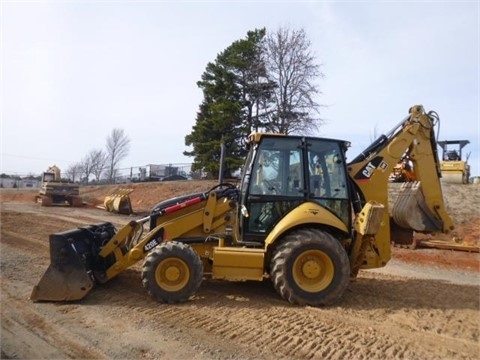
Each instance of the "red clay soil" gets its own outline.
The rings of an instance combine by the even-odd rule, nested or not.
[[[478,208],[480,201],[480,185],[444,185],[443,189],[447,209],[455,225],[454,231],[449,234],[437,234],[433,235],[415,234],[416,249],[392,246],[393,258],[406,262],[410,262],[420,265],[433,265],[444,268],[480,272],[480,254],[474,252],[445,249],[434,249],[421,246],[421,240],[441,240],[447,243],[462,244],[478,249],[480,245],[480,216]],[[83,186],[80,191],[86,207],[102,206],[105,196],[121,189],[133,189],[130,195],[134,215],[142,215],[149,212],[154,205],[161,201],[185,194],[207,191],[216,185],[216,181],[201,180],[203,181],[182,181],[138,183],[119,185],[93,186]],[[2,201],[25,202],[34,202],[38,190],[28,189],[3,189],[0,193]]]

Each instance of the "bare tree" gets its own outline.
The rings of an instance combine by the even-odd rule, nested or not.
[[[104,171],[107,164],[107,160],[108,160],[107,156],[103,150],[94,150],[90,152],[90,155],[92,163],[92,173],[95,177],[97,181],[99,181],[103,172]]]
[[[84,177],[85,182],[88,184],[90,176],[94,175],[97,181],[99,180],[102,173],[106,165],[107,157],[104,152],[105,151],[99,150],[92,150],[80,161],[80,169],[81,173]]]
[[[324,76],[320,69],[320,65],[315,64],[315,59],[310,50],[310,42],[307,38],[304,30],[291,30],[287,28],[280,28],[277,32],[267,36],[266,45],[266,54],[267,70],[270,81],[274,82],[277,86],[273,92],[274,108],[269,113],[269,121],[265,130],[287,134],[292,133],[305,134],[317,130],[322,121],[319,116],[320,105],[313,99],[320,93],[313,81]]]
[[[83,176],[82,180],[87,184],[88,184],[89,178],[92,173],[92,161],[89,153],[82,159],[80,163],[81,175]]]
[[[75,182],[78,180],[80,180],[79,178],[81,174],[82,170],[81,169],[81,165],[80,163],[76,163],[74,164],[69,166],[69,168],[65,171],[65,175],[70,181]]]
[[[106,148],[108,161],[108,175],[109,182],[113,182],[118,165],[127,155],[128,157],[129,150],[130,140],[125,134],[123,129],[114,128],[112,132],[107,138]]]

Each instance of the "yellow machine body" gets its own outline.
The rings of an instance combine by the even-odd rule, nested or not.
[[[129,194],[134,190],[132,189],[125,189],[121,188],[116,190],[104,198],[104,206],[107,212],[113,212],[128,215],[132,214],[133,212],[131,201]]]
[[[42,206],[63,205],[78,207],[83,205],[83,201],[79,194],[79,185],[68,181],[62,181],[60,168],[54,165],[49,167],[47,171],[42,174],[42,180],[41,187],[38,194],[35,198],[36,202],[40,202]]]
[[[443,182],[457,184],[468,184],[470,181],[470,166],[468,162],[469,153],[465,158],[463,155],[463,148],[471,142],[468,140],[446,140],[442,141],[438,141],[438,145],[442,148],[442,155],[440,163],[440,167],[442,179]]]
[[[44,277],[34,289],[31,298],[35,301],[81,300],[96,282],[103,284],[142,260],[142,282],[148,293],[160,302],[174,303],[188,300],[199,288],[203,278],[238,281],[270,279],[281,297],[292,303],[317,306],[335,303],[345,293],[351,277],[355,277],[359,270],[385,266],[391,258],[390,245],[395,239],[395,229],[407,232],[447,232],[453,229],[453,224],[445,209],[440,181],[440,171],[433,126],[438,117],[432,112],[426,114],[422,106],[418,105],[411,108],[408,116],[388,134],[381,137],[350,162],[345,162],[348,142],[340,140],[254,133],[249,137],[249,150],[240,185],[222,183],[206,192],[186,195],[164,201],[156,205],[149,216],[131,222],[117,230],[108,222],[50,235],[51,264]],[[388,210],[388,187],[390,172],[407,152],[415,171],[415,181],[405,183],[393,208]]]
[[[470,167],[466,161],[442,161],[441,164],[442,181],[449,183],[458,184],[469,184]]]

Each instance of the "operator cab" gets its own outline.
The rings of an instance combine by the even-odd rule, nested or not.
[[[287,137],[276,134],[263,134],[255,133],[250,136],[251,146],[246,162],[242,177],[240,204],[240,234],[243,241],[262,243],[273,228],[286,214],[301,204],[307,202],[314,202],[321,205],[337,216],[349,228],[350,222],[349,193],[345,158],[344,153],[347,147],[347,142],[339,140],[294,136]]]

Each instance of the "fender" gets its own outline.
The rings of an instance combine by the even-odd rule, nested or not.
[[[273,243],[286,231],[304,224],[323,224],[337,229],[347,234],[350,233],[346,225],[332,213],[320,205],[314,202],[305,202],[294,209],[280,220],[265,239],[265,248],[266,248]]]

